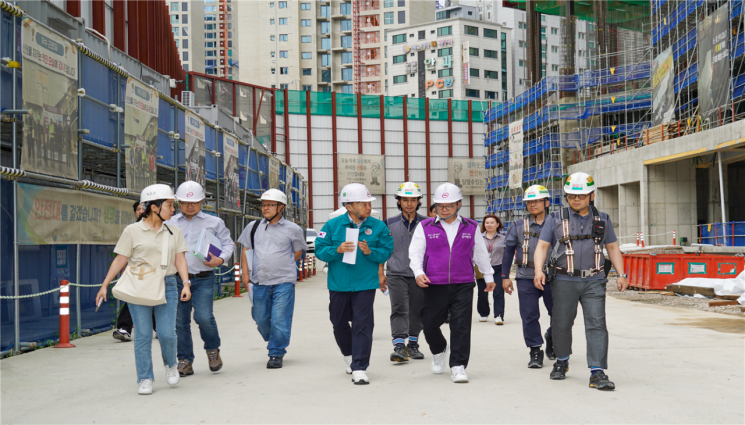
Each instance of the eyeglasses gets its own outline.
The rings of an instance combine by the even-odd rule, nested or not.
[[[264,208],[271,208],[276,207],[280,204],[275,203],[273,204],[262,204],[261,206],[262,210]]]
[[[458,204],[438,204],[440,203],[436,204],[436,208],[439,210],[448,210],[455,209],[457,205]]]
[[[544,200],[542,199],[540,200],[533,200],[527,201],[527,205],[531,206],[532,205],[539,205],[544,204]]]
[[[588,194],[581,194],[577,195],[573,194],[569,194],[568,196],[567,194],[567,199],[571,200],[578,199],[583,201],[587,199],[590,195]]]
[[[179,202],[179,206],[182,207],[195,207],[199,206],[200,202]]]

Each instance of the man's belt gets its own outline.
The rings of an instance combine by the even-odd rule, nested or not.
[[[567,272],[567,270],[556,267],[554,272],[559,275],[574,276],[584,278],[590,277],[600,273],[602,270],[591,269],[583,270],[578,270],[574,271],[571,275]]]
[[[535,268],[534,263],[533,261],[527,261],[529,262],[525,265],[521,264],[523,263],[518,264],[518,267],[523,268]]]
[[[211,271],[206,271],[195,274],[191,274],[191,273],[188,274],[189,278],[205,278],[210,276],[211,274],[212,276],[213,271],[209,270]]]

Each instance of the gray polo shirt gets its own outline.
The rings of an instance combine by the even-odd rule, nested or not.
[[[558,251],[560,255],[556,266],[566,270],[566,244],[557,242],[563,237],[560,211],[556,211],[547,217],[540,235],[540,240],[551,243],[552,247],[549,251],[546,261],[550,258],[554,243],[559,243]],[[595,267],[594,252],[594,239],[584,239],[582,240],[573,240],[572,244],[574,251],[574,267],[575,271],[591,269]],[[570,214],[569,232],[571,236],[591,235],[593,216],[590,211],[586,216],[581,216],[569,208]],[[610,218],[606,213],[600,212],[600,216],[605,222],[606,230],[603,245],[618,242]],[[582,277],[561,275],[557,274],[555,279],[559,280],[582,281]],[[600,273],[585,279],[596,280],[605,280],[605,275]],[[601,253],[600,265],[602,268],[605,258]]]
[[[527,279],[532,280],[535,276],[535,270],[531,267],[523,267],[523,252],[524,224],[525,220],[530,220],[530,226],[529,228],[531,233],[540,234],[548,218],[548,215],[541,224],[537,224],[529,217],[515,221],[513,225],[509,228],[506,238],[505,246],[515,247],[515,259],[514,263],[517,267],[516,279]],[[531,235],[529,238],[529,251],[527,261],[534,261],[534,254],[539,238]]]
[[[247,249],[252,249],[252,268],[250,272],[251,283],[265,285],[275,285],[288,282],[297,283],[297,270],[293,254],[298,251],[307,251],[307,246],[302,229],[297,225],[282,218],[275,225],[269,225],[266,219],[251,222],[246,226],[238,240]],[[250,235],[252,227],[258,224],[259,226],[254,236],[255,248],[251,244]]]
[[[394,250],[387,262],[387,275],[410,277],[415,277],[413,272],[410,267],[409,252],[409,248],[413,234],[416,228],[426,217],[416,214],[414,221],[410,222],[401,214],[384,220],[390,231],[394,240]]]

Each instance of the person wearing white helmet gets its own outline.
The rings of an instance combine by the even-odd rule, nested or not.
[[[267,343],[269,359],[266,368],[273,369],[283,368],[283,360],[290,342],[291,330],[295,300],[295,286],[297,282],[297,272],[296,263],[307,249],[306,241],[303,230],[296,224],[282,218],[288,201],[285,193],[276,189],[269,189],[261,195],[261,211],[264,218],[250,223],[245,227],[238,241],[243,245],[242,254],[242,281],[247,290],[252,291],[253,306],[251,312],[260,334]],[[251,249],[252,261],[248,262],[247,253]]]
[[[161,263],[164,238],[168,238],[168,250],[165,283],[165,291],[166,303],[154,306],[148,306],[128,303],[129,308],[136,331],[134,337],[135,361],[139,386],[138,393],[142,395],[152,394],[154,379],[151,348],[152,344],[152,320],[154,313],[166,374],[166,381],[171,387],[179,382],[177,355],[176,316],[178,300],[187,301],[191,298],[188,276],[188,267],[185,256],[187,245],[180,228],[165,223],[174,213],[174,193],[168,185],[156,184],[147,187],[142,191],[140,201],[145,207],[145,211],[136,222],[127,226],[122,233],[114,249],[115,257],[96,297],[96,303],[107,299],[108,286],[120,271],[129,263],[140,268],[150,268]],[[179,292],[177,288],[175,275],[177,271],[186,284]]]
[[[624,271],[623,259],[610,218],[607,214],[598,211],[593,202],[595,198],[595,182],[590,175],[581,172],[570,175],[563,187],[569,207],[554,213],[546,220],[534,255],[535,273],[534,283],[537,289],[543,290],[548,281],[551,286],[553,304],[552,319],[552,333],[554,349],[557,360],[550,375],[551,379],[560,380],[565,379],[571,349],[573,324],[576,316],[578,303],[582,304],[587,344],[587,362],[591,372],[589,387],[603,390],[614,390],[615,385],[603,371],[607,369],[608,343],[608,334],[605,317],[605,306],[607,275],[611,262],[616,271]],[[620,274],[616,282],[619,291],[625,291],[628,285],[625,274]],[[611,261],[606,260],[603,254],[604,246]],[[549,280],[544,272],[544,261],[549,275]],[[552,245],[551,255],[546,259]]]
[[[176,194],[180,212],[167,222],[182,229],[190,251],[186,256],[191,283],[192,299],[179,303],[176,326],[178,339],[179,372],[182,377],[194,374],[193,363],[195,359],[191,329],[191,318],[193,310],[194,321],[198,324],[201,338],[203,340],[210,370],[215,372],[221,369],[223,365],[220,354],[221,343],[215,318],[213,313],[215,269],[229,262],[234,252],[234,243],[224,221],[218,217],[204,213],[201,209],[205,196],[204,190],[200,184],[194,181],[186,181],[178,187]],[[220,253],[216,256],[210,252],[207,258],[199,257],[195,252],[197,243],[203,230],[215,236],[221,242]],[[182,287],[182,281],[177,278],[177,286]]]
[[[327,283],[330,300],[329,310],[335,338],[346,363],[346,372],[352,375],[352,382],[356,385],[364,385],[370,383],[366,371],[369,364],[372,345],[374,324],[373,307],[376,291],[380,286],[378,271],[380,266],[388,260],[393,250],[394,242],[390,231],[383,222],[371,216],[372,203],[375,199],[364,185],[357,183],[352,183],[342,187],[340,201],[348,212],[326,222],[315,241],[315,255],[328,265]],[[358,241],[347,241],[347,229],[359,229]],[[354,253],[354,261],[344,260],[344,253]]]
[[[544,341],[541,334],[539,301],[541,297],[550,318],[552,311],[553,305],[550,285],[545,285],[543,290],[536,288],[533,282],[535,275],[534,260],[536,247],[547,216],[550,203],[550,191],[542,185],[533,185],[526,190],[523,197],[528,215],[521,220],[516,220],[508,231],[505,243],[506,247],[503,256],[502,283],[503,289],[511,296],[514,289],[510,276],[510,270],[515,257],[517,266],[516,279],[518,293],[520,314],[523,328],[523,335],[526,345],[530,350],[530,359],[527,368],[543,368],[544,353],[541,349]],[[551,360],[555,360],[550,325],[545,334],[546,349],[544,354]]]
[[[452,381],[458,383],[468,383],[468,377],[465,371],[470,358],[471,322],[475,282],[474,265],[478,265],[486,284],[485,293],[495,289],[494,273],[483,237],[476,221],[459,215],[463,199],[460,189],[452,183],[444,183],[435,190],[433,199],[436,204],[437,217],[424,220],[415,230],[409,250],[410,266],[416,277],[416,284],[424,289],[422,313],[423,330],[433,356],[432,372],[439,375],[444,371],[448,348],[448,342],[440,329],[450,313],[450,342],[451,354],[449,360]]]
[[[390,319],[394,350],[389,359],[395,362],[404,362],[413,359],[423,359],[424,355],[419,350],[418,337],[422,329],[421,312],[423,294],[422,289],[416,283],[415,277],[410,267],[409,250],[412,235],[417,225],[427,218],[417,213],[423,197],[421,188],[418,184],[411,182],[405,182],[398,187],[395,197],[401,214],[384,220],[394,239],[394,247],[393,252],[387,263],[387,276],[384,272],[384,264],[379,265],[379,277],[381,290],[390,292],[391,310]],[[405,345],[407,337],[410,343]]]

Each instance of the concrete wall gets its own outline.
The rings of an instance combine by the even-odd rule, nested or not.
[[[678,161],[648,167],[648,193],[649,235],[645,239],[648,244],[669,244],[672,240],[672,231],[676,231],[678,236],[688,237],[689,241],[697,234],[695,226],[697,221],[695,167],[690,159]]]

